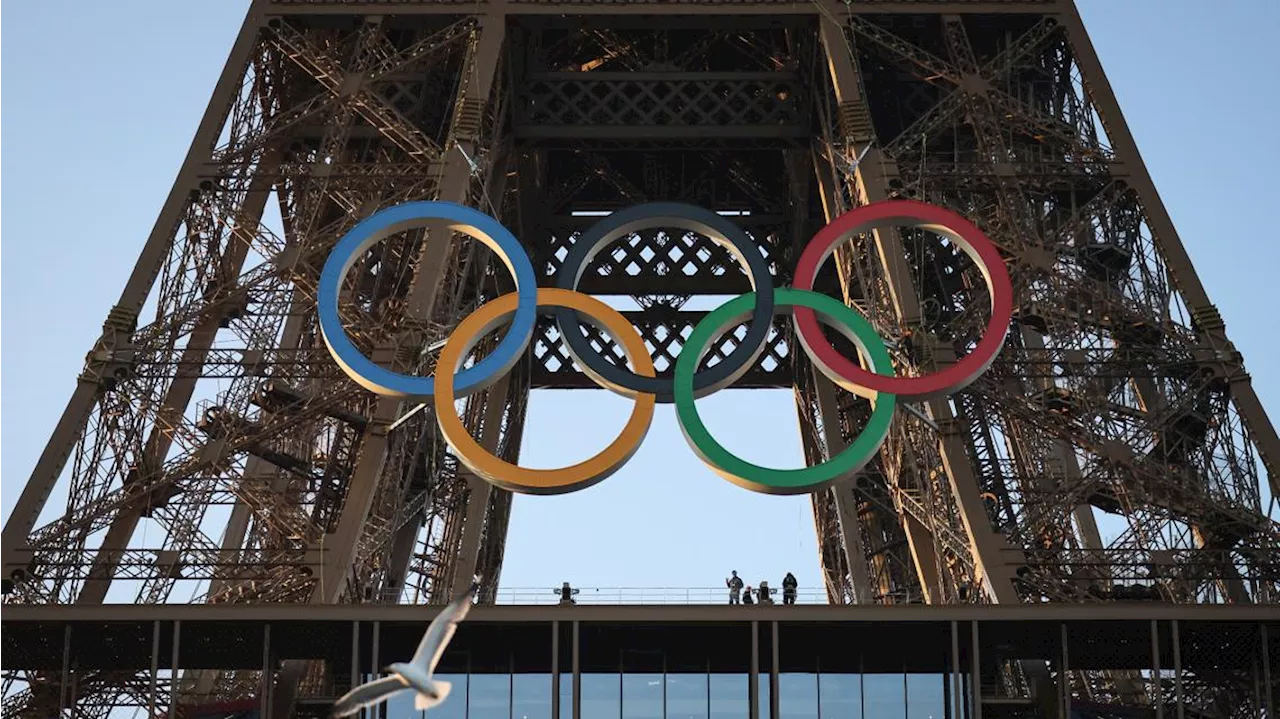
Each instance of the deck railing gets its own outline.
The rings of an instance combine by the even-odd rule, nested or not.
[[[726,588],[622,587],[573,587],[575,603],[583,605],[727,605],[729,601],[729,592]],[[561,588],[498,588],[495,604],[504,605],[553,605],[561,602]],[[828,604],[828,599],[825,589],[801,588],[796,593],[795,604]],[[770,586],[770,591],[773,604],[784,604],[784,596],[782,588]],[[758,601],[757,586],[752,592],[754,601]]]

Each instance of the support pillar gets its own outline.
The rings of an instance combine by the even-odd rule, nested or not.
[[[963,692],[963,686],[959,639],[959,623],[953,619],[950,623],[951,639],[951,665],[952,703],[953,719],[963,719],[963,706],[962,702]]]
[[[181,621],[176,619],[173,623],[173,634],[171,646],[171,676],[170,699],[168,714],[169,719],[175,719],[179,695],[180,673],[179,665],[180,651]]]
[[[261,683],[260,710],[262,719],[271,719],[271,697],[274,684],[272,651],[271,642],[271,624],[264,624],[263,633],[263,663],[262,667],[263,673]]]
[[[1161,675],[1161,658],[1159,638],[1159,624],[1158,620],[1151,620],[1151,643],[1153,676],[1155,680],[1153,700],[1155,704],[1156,719],[1163,719],[1163,687]]]
[[[982,693],[981,660],[979,625],[978,621],[970,621],[971,633],[971,665],[970,669],[971,697],[971,719],[982,719]]]
[[[552,621],[551,626],[551,719],[560,719],[561,704],[560,681],[560,621]]]
[[[1184,693],[1181,654],[1180,629],[1179,620],[1171,620],[1172,634],[1172,643],[1174,670],[1175,704],[1177,719],[1185,719]]]
[[[64,636],[62,662],[59,689],[59,710],[60,714],[68,709],[68,696],[70,693],[70,671],[72,626],[68,623],[64,628]]]
[[[582,719],[581,712],[581,683],[580,660],[580,627],[578,621],[572,621],[572,630],[571,666],[572,674],[572,706],[571,719]],[[559,717],[553,717],[553,719],[559,719]]]
[[[779,625],[778,621],[771,621],[771,648],[770,691],[770,719],[780,719],[781,715],[780,708],[779,685],[780,661],[780,646]]]
[[[760,719],[759,684],[759,624],[756,620],[749,623],[751,634],[751,649],[748,692],[749,702],[749,719]]]
[[[150,716],[154,717],[157,713],[158,685],[159,658],[160,652],[160,638],[161,626],[160,621],[156,619],[153,623],[152,648],[150,670],[150,685],[148,707]]]
[[[1276,693],[1276,686],[1272,677],[1271,656],[1267,625],[1263,624],[1260,628],[1260,637],[1262,657],[1263,682],[1265,691],[1264,698],[1264,705],[1266,709],[1266,717],[1275,717],[1274,697]]]

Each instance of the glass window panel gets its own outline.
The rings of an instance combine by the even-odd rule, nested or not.
[[[663,719],[664,712],[663,701],[663,674],[629,673],[622,676],[622,719]]]
[[[619,719],[621,715],[621,673],[583,673],[581,677],[581,719]]]
[[[424,711],[414,709],[414,694],[407,691],[394,696],[386,702],[386,719],[422,719]],[[465,706],[465,698],[455,699],[453,694],[437,709],[444,709],[451,704]],[[433,712],[433,717],[437,715],[437,712]],[[458,691],[455,684],[454,691]],[[457,707],[449,707],[455,709]],[[457,716],[453,714],[449,716]]]
[[[762,673],[758,676],[759,712],[760,719],[772,719],[771,684],[771,676],[767,673]]]
[[[943,719],[947,716],[946,711],[946,699],[944,691],[945,674],[907,674],[907,713],[908,719]]]
[[[709,695],[710,719],[748,719],[750,715],[748,689],[748,674],[727,674],[711,673],[710,678]]]
[[[905,719],[907,705],[903,674],[863,674],[863,688],[865,716],[880,719]]]
[[[431,710],[432,719],[466,719],[466,711],[469,687],[468,674],[439,674],[432,677],[437,680],[451,683],[450,693],[444,702]],[[388,719],[422,719],[424,712],[413,709],[414,702],[412,693],[406,693],[404,701],[405,712],[401,714],[393,714],[388,711]]]
[[[441,674],[433,676],[436,680],[449,682],[452,686],[448,698],[441,704],[431,710],[432,719],[465,719],[466,715],[467,694],[468,684],[466,675],[450,674]],[[386,702],[386,719],[423,719],[425,711],[414,708],[415,694],[409,690],[394,696]]]
[[[818,719],[818,675],[809,673],[788,673],[779,674],[779,710],[781,719]]]
[[[560,698],[559,719],[572,719],[573,715],[573,675],[570,673],[561,673],[559,679],[560,684],[559,689]]]
[[[512,698],[512,719],[551,719],[552,690],[550,673],[536,673],[530,674],[521,673],[513,675]]]
[[[819,674],[819,714],[822,719],[858,719],[862,717],[861,678],[856,674]]]
[[[708,675],[704,673],[672,673],[666,675],[667,687],[667,718],[672,719],[709,719]]]
[[[511,674],[472,674],[470,678],[470,688],[468,696],[468,712],[467,719],[510,719],[511,711]]]

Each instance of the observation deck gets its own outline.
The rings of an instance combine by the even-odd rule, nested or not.
[[[1203,687],[1226,681],[1249,688],[1258,708],[1280,700],[1280,607],[1122,602],[1091,604],[844,606],[822,604],[816,591],[799,591],[797,605],[728,606],[726,589],[581,589],[573,605],[557,605],[560,596],[548,588],[501,590],[497,605],[477,606],[461,626],[438,669],[456,685],[474,688],[468,699],[440,715],[440,719],[501,716],[567,719],[619,716],[623,706],[651,686],[700,686],[695,715],[757,719],[786,716],[858,716],[841,711],[801,712],[834,682],[896,694],[892,706],[924,700],[937,705],[936,717],[1027,717],[1030,699],[1007,696],[1010,667],[1036,665],[1051,672],[1120,672],[1141,684],[1157,676],[1166,717]],[[324,676],[298,696],[298,717],[325,716],[334,698],[387,664],[410,656],[438,606],[378,604],[342,605],[195,605],[5,606],[2,618],[4,666],[39,671],[73,689],[76,675],[102,670],[138,672],[141,707],[167,705],[171,693],[184,706],[227,698],[193,696],[190,688],[168,680],[170,668],[233,670],[259,676],[289,660],[321,660]],[[248,684],[240,700],[258,702],[260,717],[285,715],[269,710],[273,691]],[[470,705],[497,696],[508,704],[496,714]],[[665,705],[644,716],[690,716]],[[672,698],[660,692],[642,701],[665,702]]]

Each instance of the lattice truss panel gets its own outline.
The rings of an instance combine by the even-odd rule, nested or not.
[[[616,27],[600,22],[582,30],[525,17],[511,37],[518,78],[512,128],[524,148],[520,161],[522,233],[540,271],[549,283],[581,231],[610,210],[640,202],[663,200],[695,201],[731,216],[763,249],[776,275],[785,278],[793,259],[794,216],[786,184],[787,167],[780,150],[808,131],[800,78],[779,33],[753,32],[734,22],[679,31],[675,21]],[[619,239],[601,251],[578,285],[584,292],[630,296],[636,305],[631,317],[651,349],[660,376],[669,376],[684,339],[706,310],[684,309],[692,295],[732,295],[750,288],[731,254],[706,238],[692,233],[653,228]],[[575,367],[551,324],[543,324],[534,348],[533,386],[582,387],[595,386]],[[780,322],[757,366],[743,378],[742,387],[777,387],[790,385],[790,352]],[[703,366],[718,361],[734,349],[744,327],[710,350]],[[605,355],[621,362],[622,351],[599,333],[591,339]],[[753,109],[766,105],[782,108],[772,115]],[[737,137],[725,139],[725,127],[735,128]]]
[[[1274,520],[1275,500],[1262,501],[1264,442],[1275,443],[1268,420],[1242,391],[1243,367],[1212,307],[1189,310],[1167,258],[1177,236],[1156,237],[1139,192],[1117,173],[1102,119],[1086,93],[1067,33],[1053,17],[840,16],[867,103],[859,108],[828,101],[822,121],[844,208],[856,206],[879,184],[889,196],[921,199],[960,211],[980,224],[1006,256],[1019,298],[1016,320],[1000,358],[979,382],[949,402],[948,413],[900,412],[878,468],[863,478],[883,481],[904,526],[928,541],[915,554],[920,580],[936,584],[937,601],[1080,601],[1275,602],[1280,585],[1280,527]],[[961,251],[916,231],[899,231],[911,280],[921,300],[918,320],[903,323],[895,310],[890,279],[869,236],[836,256],[848,294],[892,341],[900,372],[924,371],[975,344],[990,314],[984,282]],[[1248,659],[1208,660],[1194,673],[1196,705],[1247,713],[1252,689],[1243,672],[1228,682],[1224,666],[1247,667]],[[1157,679],[1137,674],[1074,677],[1076,695],[1148,702]],[[963,474],[943,462],[947,435],[962,439],[963,464],[977,482],[982,511],[976,523],[957,506]],[[874,591],[883,601],[894,587],[872,549],[881,538],[874,520],[860,523]],[[1010,566],[1014,593],[982,583],[978,563]],[[1026,694],[1034,679],[1011,656],[1003,693]],[[975,531],[1002,538],[1002,550],[981,557]],[[866,412],[854,406],[840,413],[845,438]],[[863,508],[875,503],[860,481],[855,492]]]
[[[470,493],[444,448],[429,412],[420,412],[390,430],[370,394],[345,378],[323,345],[313,313],[318,274],[330,247],[354,223],[382,206],[444,196],[483,208],[502,202],[503,191],[489,182],[503,106],[467,96],[465,78],[476,68],[480,29],[473,18],[434,17],[261,22],[251,14],[193,147],[193,154],[124,295],[89,355],[74,398],[5,534],[5,601],[23,603],[368,601],[406,597],[425,602],[448,596]],[[363,351],[417,372],[430,372],[434,356],[419,349],[441,340],[459,316],[498,292],[487,249],[473,241],[448,241],[444,265],[456,269],[441,280],[430,318],[416,319],[405,311],[427,232],[398,235],[372,250],[351,273],[345,321]],[[518,449],[525,394],[520,376],[500,406],[486,410],[487,396],[471,398],[463,410],[477,434],[494,421],[497,450],[509,456]],[[149,697],[137,679],[99,671],[77,679],[78,716],[95,716]],[[56,676],[8,675],[4,716],[51,716],[57,704]],[[183,695],[243,697],[242,680],[205,674],[185,678]],[[486,502],[497,539],[481,538],[490,555],[504,537],[509,498],[495,492]],[[358,479],[370,487],[368,509],[343,507]],[[349,525],[356,530],[346,558],[325,545]],[[55,482],[52,502],[36,517]]]

